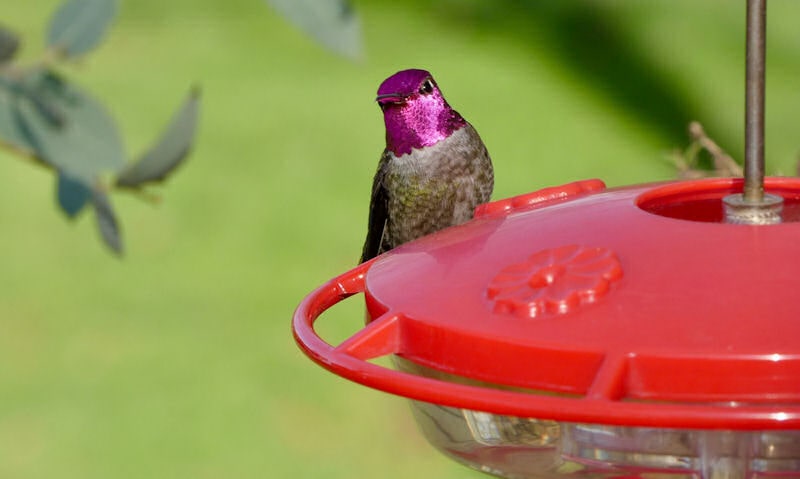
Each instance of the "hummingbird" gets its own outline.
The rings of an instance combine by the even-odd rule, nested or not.
[[[476,206],[489,200],[493,189],[494,175],[491,160],[486,147],[474,127],[448,104],[432,75],[426,70],[411,69],[398,72],[386,79],[379,87],[376,100],[383,114],[386,132],[386,147],[381,156],[373,182],[366,239],[362,250],[361,263],[407,242],[450,226],[458,225],[471,219]]]

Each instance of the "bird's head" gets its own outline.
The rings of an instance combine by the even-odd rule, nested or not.
[[[451,108],[443,96],[431,74],[425,70],[410,69],[401,71],[387,78],[379,87],[376,100],[383,112],[386,129],[387,148],[399,156],[410,152],[412,148],[420,148],[432,145],[450,136],[452,132],[464,125],[465,121],[456,111]]]
[[[383,111],[395,107],[401,107],[409,103],[420,102],[443,105],[447,105],[432,76],[428,71],[417,69],[410,69],[401,71],[389,77],[380,86],[376,100]]]

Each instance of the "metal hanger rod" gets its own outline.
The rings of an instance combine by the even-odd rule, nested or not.
[[[764,172],[765,168],[764,151],[764,141],[765,65],[766,25],[766,16],[767,0],[747,0],[746,67],[745,137],[744,200],[748,203],[759,203],[763,200],[764,192]]]

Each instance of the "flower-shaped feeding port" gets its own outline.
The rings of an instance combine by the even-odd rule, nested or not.
[[[524,261],[510,265],[502,269],[490,282],[487,291],[496,313],[506,313],[527,318],[540,317],[547,314],[561,314],[566,313],[582,305],[592,303],[609,291],[611,283],[622,277],[622,268],[614,252],[607,248],[576,245],[568,245],[537,252]]]

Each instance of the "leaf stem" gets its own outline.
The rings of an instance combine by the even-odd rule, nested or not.
[[[29,163],[34,164],[47,169],[53,169],[43,159],[37,156],[32,152],[4,140],[0,137],[0,149],[3,149],[15,156]]]

